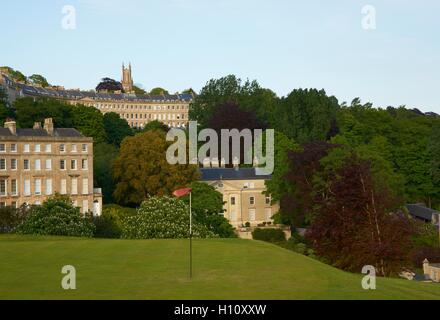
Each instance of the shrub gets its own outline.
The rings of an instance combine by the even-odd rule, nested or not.
[[[152,197],[143,202],[135,215],[126,217],[122,219],[122,238],[137,239],[148,239],[187,238],[189,235],[189,207],[182,201],[178,199],[166,196],[164,197]],[[201,238],[214,237],[216,235],[205,226],[193,220],[193,236]]]
[[[92,222],[82,216],[79,209],[73,206],[69,198],[59,196],[55,196],[46,200],[41,206],[36,206],[31,208],[29,214],[22,224],[19,225],[16,231],[21,234],[50,235],[65,236],[88,237],[92,237],[94,232],[94,226]]]
[[[281,242],[286,240],[283,230],[279,229],[272,229],[274,228],[266,229],[256,228],[252,233],[253,239],[255,240],[259,240],[269,242]]]
[[[93,219],[96,229],[94,237],[99,238],[120,238],[122,234],[122,219],[125,217],[132,216],[136,214],[136,210],[131,208],[127,208],[116,205],[108,205],[104,206],[102,215]]]
[[[201,219],[197,219],[197,221],[201,223],[199,224],[205,225],[208,229],[221,238],[235,238],[236,236],[234,229],[234,228],[224,216],[216,214],[212,214],[214,215],[208,215]]]
[[[414,247],[434,247],[438,246],[439,240],[439,235],[438,230],[433,224],[420,221],[414,221],[416,232],[412,239]]]
[[[22,223],[28,212],[27,208],[23,206],[23,207],[17,209],[12,207],[4,207],[0,208],[0,233],[7,233],[11,232],[18,226]]]

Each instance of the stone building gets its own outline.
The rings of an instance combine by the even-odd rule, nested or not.
[[[63,90],[58,87],[43,88],[14,81],[9,75],[0,70],[0,85],[6,89],[10,103],[18,98],[27,96],[32,97],[41,97],[52,98],[62,100],[74,105],[81,104],[98,109],[103,113],[114,112],[127,121],[130,126],[134,128],[141,128],[151,121],[157,120],[165,124],[170,127],[186,127],[188,123],[189,104],[193,101],[193,94],[173,94],[151,95],[138,95],[132,92],[133,88],[132,70],[130,64],[129,68],[122,67],[122,86],[127,93],[108,93],[91,91],[69,90]]]
[[[8,206],[19,207],[23,205],[39,205],[48,197],[57,193],[70,196],[75,206],[80,207],[82,213],[91,212],[100,216],[102,207],[101,189],[94,188],[93,181],[93,139],[84,136],[74,128],[55,128],[51,119],[45,119],[44,126],[39,123],[35,123],[34,127],[29,129],[21,129],[16,127],[15,121],[6,121],[3,128],[0,128],[0,206]]]
[[[268,175],[260,175],[257,168],[202,168],[201,171],[202,176],[200,180],[216,188],[216,190],[223,194],[224,206],[225,211],[224,215],[234,227],[240,227],[248,222],[253,226],[267,222],[273,222],[272,216],[278,212],[279,208],[278,204],[272,204],[271,197],[264,194],[266,190],[265,181],[272,178]]]
[[[423,263],[423,267],[424,275],[426,280],[430,280],[434,282],[440,282],[440,264],[431,264],[426,258]]]

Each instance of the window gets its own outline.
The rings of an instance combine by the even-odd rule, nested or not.
[[[82,183],[82,194],[86,195],[86,194],[90,193],[88,191],[88,178],[83,178]]]
[[[52,148],[51,149],[51,144],[46,144],[45,147],[45,151],[46,153],[50,153]]]
[[[52,170],[52,160],[50,159],[46,159],[45,162],[45,169],[48,170]]]
[[[77,170],[77,160],[71,160],[71,170]]]
[[[41,145],[40,144],[36,144],[34,147],[34,151],[37,152],[41,152]]]
[[[231,197],[231,205],[235,205],[236,203],[236,202],[235,199],[236,201],[235,197]]]
[[[25,153],[31,152],[30,151],[30,145],[28,144],[24,144],[24,145],[23,149]]]
[[[87,152],[88,150],[87,144],[82,144],[82,152]]]
[[[71,152],[72,152],[76,153],[77,151],[77,145],[76,144],[72,144],[71,147]]]
[[[249,204],[251,205],[255,205],[255,197],[251,196],[249,199]]]
[[[17,159],[11,159],[11,170],[17,170]]]
[[[35,194],[37,195],[41,195],[41,179],[35,179],[34,184],[35,190]]]
[[[84,214],[88,212],[89,210],[88,204],[88,200],[83,200],[82,205],[82,209]]]
[[[51,195],[52,193],[52,179],[46,179],[45,187],[45,191],[46,195]]]
[[[37,171],[41,170],[41,161],[40,159],[36,159],[34,165],[35,163],[35,170],[37,170]]]
[[[6,207],[6,203],[4,202],[0,202],[0,208],[5,208]]]
[[[16,201],[12,201],[11,204],[12,207],[15,208],[19,208],[17,206],[17,202]]]
[[[17,181],[16,179],[12,179],[11,182],[11,194],[14,196],[18,195]]]
[[[7,180],[5,179],[0,179],[0,196],[5,196],[7,195],[6,190],[6,186]]]
[[[6,170],[6,159],[2,158],[1,160],[0,158],[0,170]]]
[[[61,144],[59,148],[60,148],[60,152],[65,152],[65,145],[63,144]]]
[[[65,160],[60,160],[60,170],[65,170],[66,169],[66,165]]]
[[[77,182],[77,178],[72,178],[71,183],[71,193],[72,195],[76,195],[78,193]]]
[[[266,196],[265,199],[265,201],[266,205],[270,205],[271,203],[271,197],[270,196]]]
[[[265,211],[265,220],[267,221],[271,221],[272,219],[272,212],[271,208],[266,208]]]
[[[62,179],[61,182],[61,188],[60,193],[63,195],[67,194],[67,183],[66,179]]]
[[[87,170],[88,168],[88,163],[87,159],[82,159],[82,168],[83,170]]]
[[[28,159],[24,159],[23,164],[24,171],[25,170],[30,170],[30,163]]]
[[[30,188],[30,181],[31,180],[27,179],[25,180],[24,181],[24,194],[25,196],[29,196],[31,195]]]
[[[251,221],[255,221],[256,219],[256,214],[255,209],[250,209],[249,212],[249,220]]]
[[[11,149],[11,152],[17,152],[17,144],[11,144],[11,148],[10,146]]]
[[[3,144],[0,144],[0,152],[6,152],[6,149],[5,144],[1,143]]]

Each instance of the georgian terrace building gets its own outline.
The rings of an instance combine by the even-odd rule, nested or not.
[[[127,121],[130,126],[134,128],[141,128],[151,121],[157,120],[171,127],[186,127],[188,122],[189,105],[193,99],[192,94],[166,94],[154,96],[152,95],[137,95],[134,93],[113,93],[73,90],[64,90],[64,88],[43,88],[13,81],[8,75],[0,72],[0,83],[5,89],[11,102],[20,97],[41,97],[52,98],[62,100],[74,105],[81,104],[98,109],[104,114],[110,112],[114,112]]]
[[[14,121],[5,122],[4,128],[0,128],[0,206],[8,206],[19,207],[23,205],[40,205],[48,197],[57,193],[70,196],[75,206],[80,207],[82,213],[91,212],[95,215],[100,215],[102,206],[102,194],[101,189],[93,189],[93,139],[84,136],[74,128],[55,128],[51,119],[45,119],[43,128],[40,123],[36,123],[32,129],[18,129]]]

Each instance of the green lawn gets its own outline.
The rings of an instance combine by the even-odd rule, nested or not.
[[[0,299],[222,299],[440,299],[440,284],[418,283],[397,279],[378,279],[376,291],[366,291],[361,288],[361,275],[346,273],[314,260],[270,244],[255,241],[232,239],[194,240],[194,277],[191,282],[188,277],[188,240],[106,240],[42,237],[0,236]],[[77,290],[66,291],[61,288],[61,268],[65,265],[74,265],[77,272]]]

